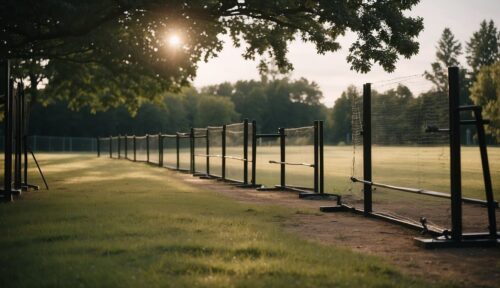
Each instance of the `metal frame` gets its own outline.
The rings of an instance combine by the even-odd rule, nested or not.
[[[320,210],[324,212],[335,212],[344,211],[357,213],[369,217],[383,220],[417,230],[435,237],[430,239],[420,238],[415,238],[415,244],[425,248],[485,246],[499,246],[500,238],[496,226],[495,214],[499,204],[494,201],[485,139],[484,126],[488,121],[482,119],[480,106],[459,106],[460,89],[459,80],[459,67],[450,67],[448,71],[449,83],[449,129],[443,129],[432,127],[426,132],[444,132],[450,134],[450,194],[439,192],[402,187],[372,182],[372,171],[371,102],[371,87],[370,83],[363,85],[363,121],[362,125],[363,145],[363,179],[351,178],[353,182],[363,182],[364,205],[363,210],[346,205],[339,199],[337,206],[321,207]],[[452,216],[451,231],[437,227],[430,227],[423,218],[420,224],[406,219],[373,211],[372,202],[372,186],[388,188],[394,190],[450,199],[451,212]],[[460,125],[476,124],[483,171],[483,178],[485,186],[486,201],[462,197],[461,172],[461,158]],[[489,230],[485,233],[463,233],[462,226],[462,207],[463,203],[486,205],[488,210]],[[460,111],[473,111],[475,115],[475,120],[460,120]]]

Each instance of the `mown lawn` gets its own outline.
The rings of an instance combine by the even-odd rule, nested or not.
[[[0,205],[0,287],[187,287],[393,287],[410,286],[418,287],[445,286],[450,283],[429,283],[424,279],[414,279],[378,258],[365,256],[343,249],[328,247],[298,239],[281,228],[281,223],[297,211],[271,206],[256,206],[238,203],[207,190],[195,188],[171,176],[173,172],[142,164],[83,155],[45,155],[39,157],[51,186],[51,191],[30,192],[14,203]],[[32,179],[39,180],[34,173]]]

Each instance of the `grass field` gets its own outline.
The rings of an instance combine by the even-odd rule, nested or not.
[[[372,148],[373,179],[377,182],[414,188],[418,188],[449,193],[449,152],[448,147],[376,147]],[[350,191],[352,185],[349,179],[352,174],[353,160],[353,148],[349,146],[325,146],[325,190],[330,193],[350,194],[356,191]],[[484,199],[484,188],[479,151],[477,147],[462,147],[462,174],[463,196]],[[258,148],[257,159],[257,183],[272,187],[279,184],[279,165],[269,164],[270,160],[279,161],[279,146],[263,146]],[[309,187],[313,187],[313,168],[302,166],[286,166],[286,173],[287,184]],[[488,152],[495,199],[500,199],[500,147],[489,147]],[[312,147],[303,146],[287,147],[287,162],[312,163]],[[227,170],[240,172],[235,175],[243,175],[241,162],[227,160]],[[355,167],[355,175],[362,178],[362,153],[361,149],[357,153]],[[220,170],[220,165],[212,165],[211,169],[216,171]]]
[[[310,287],[419,287],[442,286],[450,283],[429,283],[424,279],[411,278],[380,259],[300,240],[295,236],[283,231],[281,224],[298,211],[271,206],[256,206],[238,203],[207,190],[192,187],[172,176],[173,172],[139,163],[80,155],[54,155],[40,154],[40,160],[51,186],[51,191],[31,192],[12,204],[0,205],[0,287],[80,287],[91,286],[108,287],[112,286],[129,287]],[[318,213],[312,210],[300,213]]]

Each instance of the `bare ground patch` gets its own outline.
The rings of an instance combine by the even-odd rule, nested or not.
[[[191,184],[209,189],[232,198],[240,202],[267,205],[275,205],[289,207],[297,211],[294,217],[286,220],[283,225],[285,229],[296,234],[305,239],[318,242],[323,244],[344,247],[363,253],[382,257],[409,274],[424,278],[435,280],[447,280],[466,286],[500,287],[500,248],[479,248],[427,250],[418,247],[413,244],[413,238],[420,236],[418,232],[378,220],[370,219],[348,213],[319,213],[319,207],[329,205],[327,201],[309,200],[300,200],[296,194],[291,192],[263,192],[252,189],[243,189],[213,180],[203,180],[187,174],[177,173],[178,177]]]

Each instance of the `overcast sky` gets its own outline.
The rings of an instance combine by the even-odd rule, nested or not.
[[[382,81],[389,79],[422,73],[430,68],[430,64],[435,58],[435,46],[444,28],[449,27],[465,48],[465,42],[469,40],[473,32],[478,30],[480,22],[484,19],[493,19],[498,29],[500,22],[500,0],[422,0],[413,10],[410,14],[424,17],[424,29],[419,36],[420,52],[410,59],[402,59],[396,64],[397,68],[393,73],[384,72],[379,66],[375,66],[369,74],[361,74],[351,71],[346,59],[350,41],[348,36],[341,40],[342,50],[324,55],[317,55],[313,45],[297,41],[290,45],[288,56],[295,68],[291,75],[292,79],[303,77],[318,83],[324,95],[323,101],[327,106],[331,107],[336,99],[349,84],[360,85],[364,83]],[[233,47],[231,43],[226,42],[224,49],[217,58],[212,59],[207,63],[200,63],[197,77],[193,83],[197,87],[220,83],[226,81],[234,82],[240,80],[259,79],[257,63],[244,60],[241,56],[242,50]],[[461,60],[465,65],[465,57]]]

